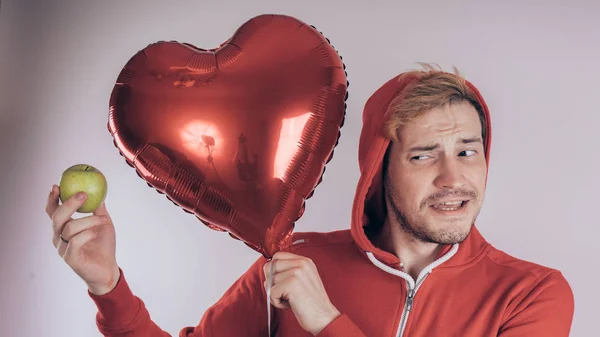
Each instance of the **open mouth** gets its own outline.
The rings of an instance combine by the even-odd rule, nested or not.
[[[458,200],[456,201],[449,201],[432,205],[429,207],[431,207],[437,210],[445,212],[453,212],[458,211],[465,208],[469,200]]]

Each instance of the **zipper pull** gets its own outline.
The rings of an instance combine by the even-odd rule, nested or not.
[[[415,291],[414,289],[411,289],[408,294],[407,303],[407,311],[409,311],[410,312],[413,306],[413,303]]]

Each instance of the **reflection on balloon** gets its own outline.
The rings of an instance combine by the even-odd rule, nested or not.
[[[306,124],[310,116],[310,113],[305,113],[296,117],[286,118],[283,119],[276,150],[274,164],[274,177],[279,179],[283,178],[290,161],[298,151],[302,133],[304,132]]]
[[[199,156],[205,155],[203,156],[211,157],[217,148],[217,144],[221,145],[223,140],[218,130],[214,124],[200,121],[192,121],[184,127],[181,133],[181,138],[186,149],[188,149],[191,154],[195,154]]]
[[[326,38],[314,28],[292,17],[281,15],[260,15],[246,22],[224,44],[212,50],[200,49],[190,44],[173,41],[153,43],[137,53],[127,62],[118,77],[110,99],[108,128],[119,151],[142,179],[185,211],[191,213],[210,228],[228,233],[267,257],[289,247],[294,224],[303,214],[306,200],[313,194],[338,141],[345,116],[348,82],[341,58]]]

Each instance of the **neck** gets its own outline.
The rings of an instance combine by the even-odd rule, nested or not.
[[[388,218],[381,229],[374,242],[376,246],[381,249],[397,256],[401,262],[404,271],[410,275],[416,281],[419,274],[425,267],[435,261],[443,247],[442,244],[423,242],[406,232],[398,222]]]

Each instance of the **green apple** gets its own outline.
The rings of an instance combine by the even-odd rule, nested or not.
[[[63,172],[60,181],[60,199],[63,203],[72,196],[79,192],[84,191],[87,195],[87,201],[76,211],[80,213],[91,213],[99,207],[105,200],[107,193],[107,182],[105,177],[101,171],[90,165],[82,164],[77,164],[70,167]]]

